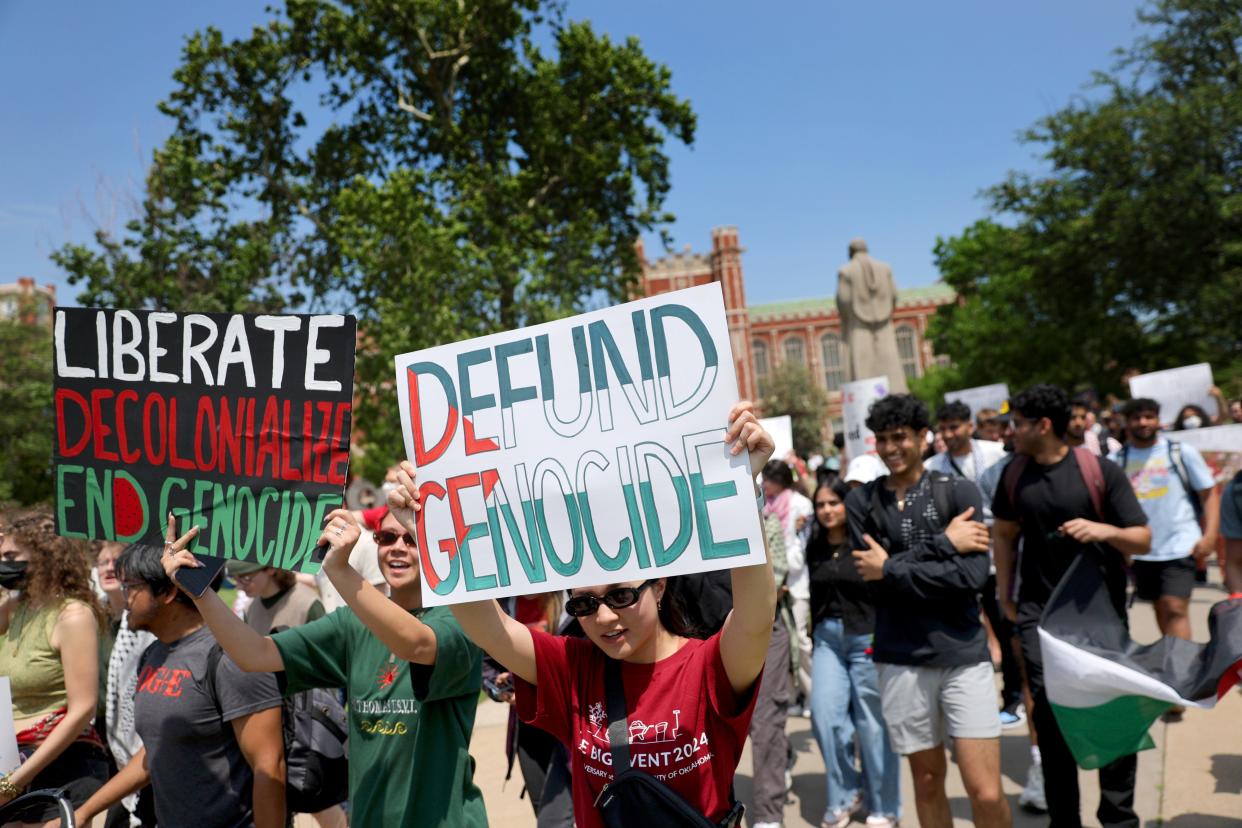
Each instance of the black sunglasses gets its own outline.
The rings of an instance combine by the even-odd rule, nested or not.
[[[401,534],[387,530],[378,530],[373,532],[373,538],[377,545],[386,546],[395,544],[399,539],[403,539],[408,546],[415,547],[416,542],[413,536],[408,532]]]
[[[623,609],[633,605],[638,601],[642,591],[656,581],[648,580],[636,587],[618,587],[610,590],[600,597],[592,595],[579,595],[571,597],[565,602],[565,611],[570,615],[576,617],[585,617],[595,614],[602,602],[612,609]]]

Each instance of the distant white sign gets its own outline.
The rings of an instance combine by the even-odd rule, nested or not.
[[[772,458],[782,460],[793,450],[792,433],[792,421],[789,415],[776,416],[778,417],[761,418],[758,423],[773,437],[775,448]]]
[[[17,745],[15,728],[12,711],[10,680],[6,675],[0,678],[0,775],[8,774],[19,766],[20,762]]]
[[[407,454],[417,467],[422,506],[417,522],[424,606],[430,606],[762,564],[765,554],[747,453],[732,456],[724,442],[727,414],[739,399],[721,288],[712,283],[539,325],[398,356],[394,361]]]
[[[1167,424],[1173,423],[1180,409],[1186,405],[1192,404],[1200,406],[1211,416],[1220,413],[1209,392],[1214,385],[1210,363],[1201,363],[1188,366],[1137,375],[1130,380],[1130,394],[1133,399],[1144,398],[1153,399],[1160,403],[1160,422]]]
[[[846,449],[849,459],[868,453],[873,453],[875,449],[875,436],[866,426],[865,422],[870,405],[876,400],[888,395],[889,391],[889,381],[887,377],[877,377],[842,384],[843,418],[846,435]]]
[[[945,393],[945,403],[957,400],[966,404],[971,410],[972,419],[977,417],[979,411],[985,409],[1000,410],[1002,406],[1009,398],[1009,390],[1006,383],[998,383]]]

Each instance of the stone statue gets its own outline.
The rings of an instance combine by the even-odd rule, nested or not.
[[[870,258],[865,240],[853,239],[849,246],[850,261],[838,271],[837,306],[848,354],[847,367],[848,379],[852,381],[881,376],[889,377],[890,393],[905,393],[908,387],[898,352],[892,317],[897,301],[897,292],[890,264]]]

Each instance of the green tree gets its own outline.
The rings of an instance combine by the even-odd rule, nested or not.
[[[791,419],[793,446],[796,453],[804,458],[823,450],[824,444],[823,436],[829,401],[827,394],[815,381],[809,370],[802,364],[786,361],[775,367],[761,383],[759,388],[764,416],[776,416],[789,415]]]
[[[979,221],[955,237],[938,240],[934,255],[944,279],[960,293],[960,303],[942,308],[929,330],[937,349],[954,360],[952,381],[964,386],[1004,380],[1018,386],[1041,380],[1118,390],[1120,373],[1130,367],[1146,370],[1210,360],[1222,377],[1242,371],[1242,337],[1238,336],[1239,302],[1242,291],[1242,98],[1242,0],[1158,0],[1138,14],[1148,32],[1122,53],[1111,71],[1097,74],[1085,97],[1036,122],[1023,139],[1043,149],[1046,173],[1014,173],[986,193],[992,217]]]
[[[0,411],[0,503],[13,502],[29,504],[48,500],[52,494],[51,458],[53,447],[51,429],[37,425],[51,422],[52,405],[52,361],[50,332],[46,327],[13,320],[0,320]]]
[[[373,477],[402,451],[392,389],[392,354],[552,319],[629,296],[638,269],[634,241],[672,218],[662,208],[670,185],[666,141],[692,142],[695,120],[688,103],[672,93],[670,71],[647,58],[635,38],[617,44],[585,24],[566,21],[557,0],[410,0],[381,4],[350,0],[288,0],[267,24],[232,42],[210,27],[187,38],[172,94],[159,108],[175,122],[173,134],[154,156],[141,212],[118,237],[99,231],[91,245],[67,245],[54,255],[89,304],[211,310],[298,308],[352,310],[360,319],[357,424],[364,449],[362,472]]]

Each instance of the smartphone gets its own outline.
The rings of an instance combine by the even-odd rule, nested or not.
[[[195,598],[201,598],[209,588],[226,563],[224,559],[196,554],[195,558],[204,566],[197,568],[183,567],[176,572],[174,577],[181,586]]]

